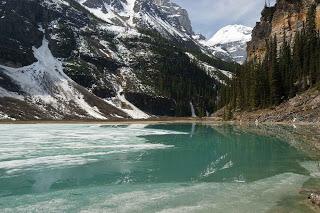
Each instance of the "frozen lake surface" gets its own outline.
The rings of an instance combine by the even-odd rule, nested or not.
[[[299,191],[317,167],[307,154],[278,138],[239,130],[236,126],[215,126],[184,124],[142,125],[81,125],[75,124],[61,125],[44,124],[34,125],[25,125],[0,125],[0,212],[184,212],[273,212],[280,208],[282,212],[308,211],[296,206],[295,197],[299,197]]]

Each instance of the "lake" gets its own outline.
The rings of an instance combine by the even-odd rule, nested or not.
[[[304,133],[308,127],[266,126],[259,127],[224,125],[189,124],[119,125],[77,124],[21,124],[17,125],[3,124],[0,128],[0,212],[206,212],[311,212],[315,210],[308,205],[307,196],[300,193],[301,189],[320,185],[318,180],[319,174],[318,157],[314,142],[308,143],[304,134],[311,134],[311,130]]]

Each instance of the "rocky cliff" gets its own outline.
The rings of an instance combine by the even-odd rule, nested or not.
[[[248,58],[249,61],[255,60],[260,61],[263,59],[266,52],[266,41],[276,35],[280,46],[284,35],[287,40],[292,43],[296,32],[301,30],[306,20],[308,8],[315,3],[317,4],[317,13],[316,20],[318,29],[320,29],[320,3],[316,0],[277,0],[275,6],[269,7],[265,7],[261,14],[262,16],[260,20],[256,25],[252,33],[252,40],[248,44],[247,48]]]

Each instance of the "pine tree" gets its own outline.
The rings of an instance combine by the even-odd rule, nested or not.
[[[307,19],[300,31],[296,33],[293,41],[288,40],[285,36],[285,31],[283,38],[281,47],[278,48],[278,41],[276,35],[272,38],[266,41],[267,47],[266,53],[264,59],[261,63],[256,60],[243,64],[230,84],[228,90],[223,94],[230,96],[223,101],[232,109],[247,110],[260,108],[264,108],[279,104],[283,101],[293,97],[298,93],[306,90],[318,84],[320,89],[320,33],[316,29],[316,5],[311,5],[307,15]]]
[[[271,45],[271,70],[270,74],[271,78],[270,85],[271,96],[271,100],[270,100],[272,105],[277,105],[281,103],[282,95],[283,95],[281,73],[279,67],[277,53],[278,53],[277,48],[277,38],[275,34],[272,42]]]
[[[279,70],[281,74],[282,88],[282,94],[286,100],[290,95],[290,91],[292,86],[292,62],[291,49],[289,44],[287,41],[286,36],[284,31],[283,42],[283,44],[280,50],[279,59]]]
[[[309,65],[305,67],[308,71],[309,81],[310,86],[314,85],[316,81],[317,78],[316,73],[316,61],[317,63],[316,53],[317,35],[316,24],[315,19],[316,21],[316,5],[312,4],[309,9],[307,14],[306,25],[306,34],[307,44],[305,47],[305,53],[307,53],[307,57],[308,57],[305,63]]]

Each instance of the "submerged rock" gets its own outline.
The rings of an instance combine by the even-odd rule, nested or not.
[[[300,191],[300,194],[304,195],[308,195],[308,199],[312,204],[317,206],[320,207],[320,191],[315,191],[303,189],[303,190]]]
[[[316,192],[312,193],[311,193],[308,198],[312,203],[320,207],[320,193],[319,192],[315,193]]]

